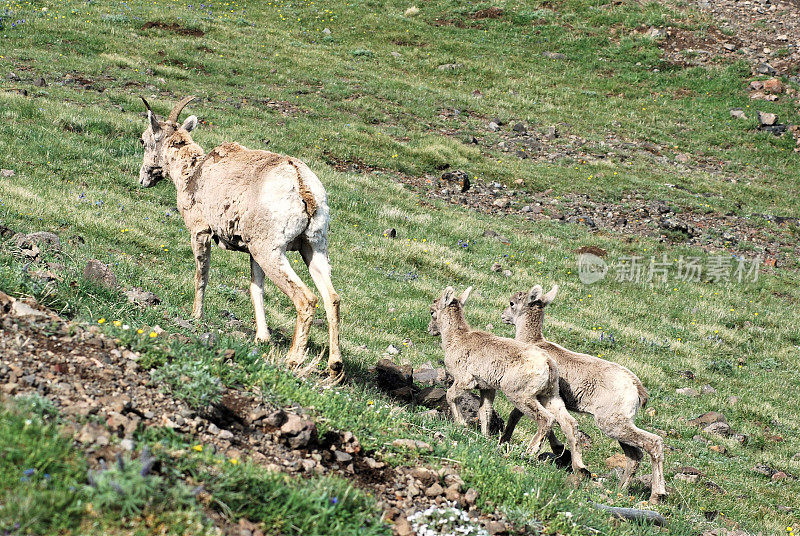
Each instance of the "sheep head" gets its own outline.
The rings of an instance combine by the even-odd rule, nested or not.
[[[501,315],[503,322],[507,324],[516,324],[517,320],[527,312],[543,315],[543,308],[550,304],[555,297],[558,291],[558,285],[554,285],[548,293],[543,295],[543,288],[539,285],[535,285],[528,293],[520,292],[515,293],[511,297],[509,306],[505,309]]]
[[[428,327],[428,331],[430,335],[436,336],[440,335],[443,325],[448,319],[448,313],[452,314],[461,315],[463,306],[472,290],[472,287],[467,288],[460,296],[456,297],[455,290],[451,287],[447,287],[443,292],[440,298],[434,301],[430,309],[431,318]]]
[[[177,122],[179,116],[184,107],[196,97],[189,96],[183,99],[175,105],[166,121],[161,121],[152,110],[148,102],[142,98],[147,110],[149,124],[141,137],[140,142],[144,148],[144,156],[139,175],[139,182],[144,187],[151,187],[158,183],[164,176],[165,159],[164,154],[165,142],[177,131],[183,130],[188,133],[195,128],[198,122],[197,117],[193,115],[187,118],[182,125]]]

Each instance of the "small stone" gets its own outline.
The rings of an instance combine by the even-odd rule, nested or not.
[[[703,425],[707,425],[718,422],[722,422],[727,423],[726,417],[721,413],[713,411],[709,411],[695,418],[688,421],[690,425],[691,424],[697,426]]]
[[[408,520],[405,515],[401,515],[395,525],[394,529],[397,536],[414,536],[415,532],[411,524]]]
[[[120,447],[124,450],[129,451],[133,451],[135,447],[135,442],[131,439],[127,438],[120,441]]]
[[[708,448],[711,450],[717,452],[721,454],[726,454],[727,452],[727,448],[723,446],[719,445],[712,445]]]
[[[734,51],[738,48],[737,47],[735,44],[731,43],[724,43],[723,46],[723,48],[729,51]]]
[[[502,266],[500,263],[496,262],[494,263],[493,263],[490,269],[493,272],[501,272],[502,270]]]
[[[14,170],[8,169],[0,169],[0,175],[4,178],[10,178],[15,176],[16,174]]]
[[[469,488],[464,495],[464,500],[467,504],[467,505],[471,506],[475,504],[478,497],[478,492],[473,488]]]
[[[8,79],[9,80],[13,82],[17,82],[21,81],[20,77],[15,73],[14,72],[10,72],[7,77]]]
[[[759,74],[773,76],[776,74],[776,70],[768,63],[761,63],[756,66],[756,72]]]
[[[449,501],[456,502],[460,501],[461,497],[460,491],[460,487],[458,484],[454,484],[445,489],[445,498]]]
[[[387,465],[383,462],[377,461],[373,458],[369,457],[364,457],[364,461],[370,469],[376,470],[384,468]]]
[[[729,111],[732,118],[733,117],[739,119],[747,119],[745,112],[741,109],[733,109]]]
[[[542,56],[548,59],[552,59],[554,60],[561,59],[565,59],[566,57],[567,56],[562,53],[548,51],[542,52]]]
[[[781,80],[777,78],[774,78],[763,81],[763,89],[765,93],[778,94],[782,93],[784,88]]]
[[[118,286],[116,277],[109,267],[105,264],[98,260],[89,260],[84,270],[83,274],[84,278],[90,280],[107,288],[114,289]]]
[[[450,64],[443,64],[438,66],[437,69],[440,70],[444,71],[451,70],[456,70],[464,66],[462,65],[464,64],[457,63],[454,63]]]
[[[763,475],[771,478],[777,471],[766,465],[762,463],[757,463],[752,469],[752,471]]]
[[[395,239],[397,236],[397,232],[395,228],[389,228],[385,230],[384,229],[383,236],[391,239]]]
[[[730,405],[734,405],[738,403],[739,401],[739,397],[737,396],[730,396],[728,399],[728,404]]]
[[[427,497],[434,498],[440,496],[445,492],[441,485],[437,482],[426,489],[425,494]]]
[[[675,481],[676,480],[692,483],[696,483],[700,480],[700,475],[696,474],[677,473],[674,477]]]
[[[695,397],[700,396],[700,394],[696,389],[689,387],[684,387],[686,388],[682,388],[676,389],[676,393],[685,396],[691,397]]]
[[[403,448],[411,450],[415,450],[432,451],[432,447],[427,443],[423,441],[416,440],[410,439],[397,439],[392,442],[392,445],[396,447]]]
[[[129,302],[145,307],[151,307],[160,304],[161,302],[160,298],[155,294],[137,287],[136,287],[124,292]]]
[[[386,353],[390,355],[399,355],[402,351],[393,345],[391,343],[386,349]]]
[[[337,450],[334,453],[334,458],[337,463],[343,464],[351,462],[353,458],[351,454]]]
[[[506,269],[502,271],[503,275],[507,277],[511,277],[513,274],[511,271],[511,270]]]
[[[389,53],[396,58],[402,58],[402,54],[396,51],[393,51]]]
[[[717,435],[722,437],[726,437],[730,436],[733,432],[730,426],[725,422],[714,422],[703,428],[703,431],[707,433]]]
[[[331,34],[331,30],[327,27],[322,30],[322,33],[326,35],[330,35]]]
[[[717,393],[717,390],[713,387],[707,384],[701,387],[701,394],[705,395],[709,394],[713,394]]]
[[[32,84],[36,87],[44,87],[48,86],[46,81],[43,77],[39,77]]]
[[[499,521],[489,521],[486,526],[486,529],[490,535],[504,535],[508,533],[508,529],[504,523]]]
[[[559,134],[555,126],[550,126],[545,134],[545,138],[548,140],[553,140],[559,137]]]
[[[760,126],[772,126],[777,123],[778,117],[776,114],[767,112],[757,111],[758,120]]]
[[[488,125],[488,129],[491,131],[495,132],[499,130],[501,128],[500,127],[497,123],[492,121]]]
[[[523,134],[527,133],[527,129],[525,125],[522,123],[516,123],[512,128],[512,130],[518,133]]]
[[[500,208],[505,208],[509,206],[510,204],[510,199],[507,197],[501,197],[493,202],[493,206]]]
[[[781,471],[778,471],[772,475],[771,480],[774,482],[786,479],[788,476],[785,472]]]
[[[690,160],[690,156],[684,153],[680,153],[675,156],[675,160],[680,163],[688,163]]]

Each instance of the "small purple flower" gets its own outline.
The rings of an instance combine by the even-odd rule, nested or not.
[[[25,470],[24,469],[23,474],[26,476],[30,476],[34,474],[36,470],[34,469],[36,468],[30,468]]]
[[[336,505],[338,502],[338,498],[336,497],[334,497],[330,499],[331,504]]]

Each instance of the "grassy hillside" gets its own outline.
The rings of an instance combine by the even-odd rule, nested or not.
[[[643,487],[628,497],[587,483],[576,492],[564,486],[566,475],[520,458],[521,435],[510,453],[500,452],[492,442],[384,397],[373,387],[368,369],[390,343],[403,350],[398,359],[415,365],[442,360],[437,340],[427,335],[428,305],[446,285],[477,288],[466,309],[471,324],[511,336],[498,317],[511,292],[556,282],[562,287],[545,328],[551,340],[624,364],[638,374],[651,393],[650,411],[639,418],[640,425],[665,435],[667,482],[675,490],[658,510],[671,518],[670,534],[689,534],[735,522],[749,532],[780,533],[798,524],[797,512],[786,512],[800,494],[796,390],[800,383],[796,260],[759,268],[758,279],[734,277],[741,258],[638,235],[591,229],[581,224],[484,214],[430,199],[399,181],[436,179],[444,169],[463,169],[479,183],[497,182],[520,191],[514,198],[524,200],[549,189],[548,204],[580,193],[613,206],[663,199],[678,212],[749,217],[756,212],[795,217],[800,164],[791,139],[758,132],[745,88],[751,69],[743,61],[688,69],[663,61],[658,43],[639,28],[670,25],[703,32],[709,21],[653,3],[570,0],[468,4],[435,0],[419,5],[418,15],[403,15],[408,6],[376,1],[230,2],[139,1],[0,3],[0,168],[15,170],[14,176],[0,178],[0,223],[19,231],[53,230],[64,240],[64,281],[45,286],[31,276],[9,240],[0,245],[0,289],[16,295],[32,295],[63,314],[115,330],[112,321],[188,333],[174,319],[189,318],[194,261],[170,183],[145,190],[137,187],[143,95],[163,114],[184,94],[202,97],[187,109],[203,121],[193,137],[207,150],[227,140],[298,156],[307,162],[327,186],[332,213],[330,236],[334,281],[342,297],[342,338],[348,384],[325,391],[251,359],[234,370],[212,357],[199,360],[198,369],[232,384],[269,391],[276,401],[312,406],[330,426],[354,431],[368,448],[382,448],[395,437],[429,438],[435,430],[449,438],[428,458],[458,460],[465,480],[515,520],[540,520],[545,533],[655,534],[655,529],[613,524],[586,506],[589,500],[630,507],[648,496]],[[247,257],[214,249],[205,317],[196,332],[229,331],[231,315],[252,326]],[[82,278],[83,266],[93,257],[111,265],[122,287],[141,287],[162,297],[162,305],[143,310]],[[267,285],[267,313],[277,351],[286,351],[294,316],[290,301]],[[609,276],[589,287],[579,282],[575,249],[591,245],[608,250]],[[708,410],[723,411],[734,430],[749,437],[746,444],[701,433],[686,421]],[[627,281],[620,263],[636,256],[670,263],[665,283]],[[518,121],[539,134],[556,124],[561,135],[541,149],[518,141],[510,153],[498,147]],[[606,473],[604,459],[619,450],[585,418],[580,425],[593,439],[584,459],[593,472]],[[724,258],[732,278],[681,280],[677,259],[695,257],[703,267]],[[791,254],[798,231],[753,216],[751,226]],[[678,466],[698,467],[715,486],[672,480]],[[758,105],[788,121],[799,120],[791,99]],[[751,469],[759,462],[791,476],[775,482]],[[717,391],[696,398],[677,395],[675,389],[708,385]],[[504,9],[500,18],[476,18],[476,12],[494,6]],[[325,330],[312,329],[314,351],[325,345]],[[732,121],[728,109],[745,108],[750,120]],[[512,271],[511,278],[489,269],[496,261]],[[738,244],[755,258],[763,244]],[[238,348],[250,342],[224,338],[218,343]],[[153,351],[153,367],[163,367],[165,355]],[[577,516],[573,527],[558,512],[570,510]],[[673,164],[678,153],[691,156],[684,167]],[[497,117],[505,123],[499,132],[487,127]],[[399,231],[396,241],[382,235],[391,226]],[[135,343],[143,348],[162,344],[145,338]],[[507,242],[483,234],[488,228],[506,237]],[[658,160],[642,144],[658,145]],[[173,357],[191,363],[191,350]]]

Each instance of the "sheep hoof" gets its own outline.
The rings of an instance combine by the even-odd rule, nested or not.
[[[650,497],[649,502],[652,504],[659,504],[666,498],[666,494],[662,494],[652,493]]]

